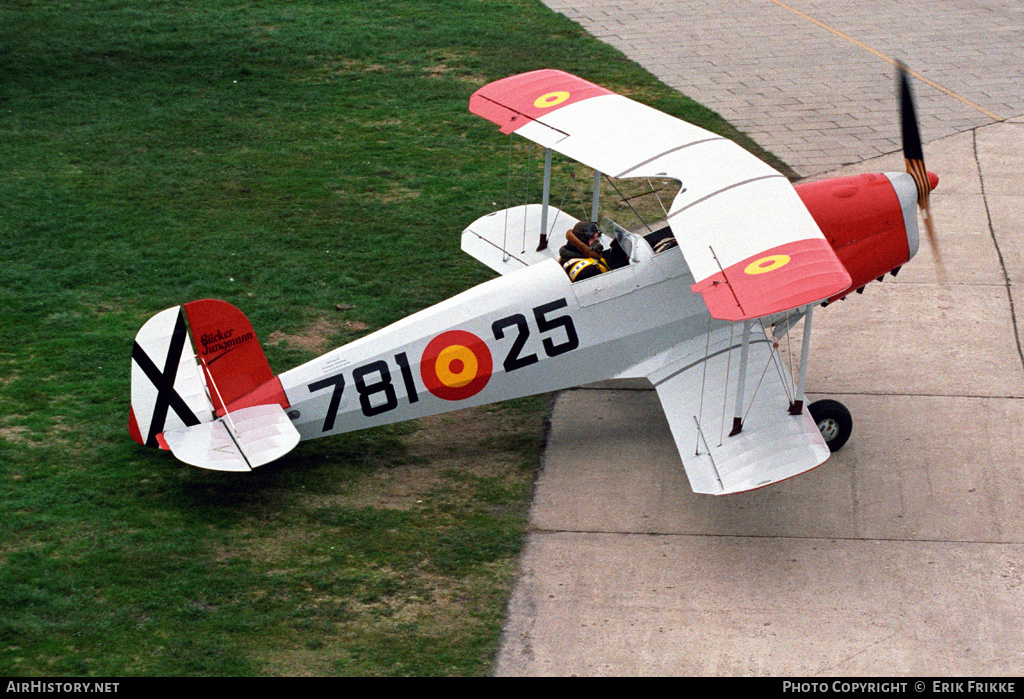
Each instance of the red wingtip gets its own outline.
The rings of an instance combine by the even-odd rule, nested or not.
[[[503,133],[510,133],[552,111],[589,98],[612,93],[608,90],[583,79],[562,71],[545,69],[512,76],[492,82],[474,92],[470,99],[469,108],[471,112],[500,126]]]
[[[850,275],[825,238],[794,241],[756,254],[692,286],[694,292],[701,293],[712,316],[717,319],[735,321],[755,318],[795,308],[825,299],[848,288],[851,283]]]

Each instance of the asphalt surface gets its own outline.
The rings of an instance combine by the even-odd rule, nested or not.
[[[944,278],[927,243],[901,273],[816,313],[808,382],[810,397],[836,397],[854,413],[854,434],[848,446],[810,474],[751,493],[717,498],[692,494],[653,391],[582,388],[560,394],[530,516],[531,528],[509,610],[495,675],[1018,676],[1024,669],[1024,473],[1024,356],[1021,351],[1024,244],[1024,4],[1007,0],[882,2],[871,0],[712,3],[704,0],[544,0],[682,91],[719,112],[807,177],[901,170],[892,59],[902,59],[914,73],[927,165],[942,178],[932,200],[942,243]]]

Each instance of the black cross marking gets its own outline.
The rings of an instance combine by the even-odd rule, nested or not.
[[[187,336],[184,314],[180,309],[171,338],[163,372],[161,372],[136,341],[133,346],[132,357],[158,390],[158,394],[154,408],[146,442],[147,446],[155,447],[159,446],[156,438],[163,430],[169,406],[187,426],[199,425],[200,421],[188,405],[174,389],[176,375]]]

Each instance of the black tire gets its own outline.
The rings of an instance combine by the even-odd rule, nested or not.
[[[828,399],[823,399],[808,405],[808,410],[816,423],[831,452],[835,452],[842,448],[851,436],[853,421],[849,410],[840,402]]]

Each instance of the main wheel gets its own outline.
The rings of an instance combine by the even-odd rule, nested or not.
[[[808,410],[815,421],[825,441],[831,452],[835,452],[842,448],[848,440],[852,432],[852,417],[848,409],[840,402],[829,399],[823,399],[809,405]]]

